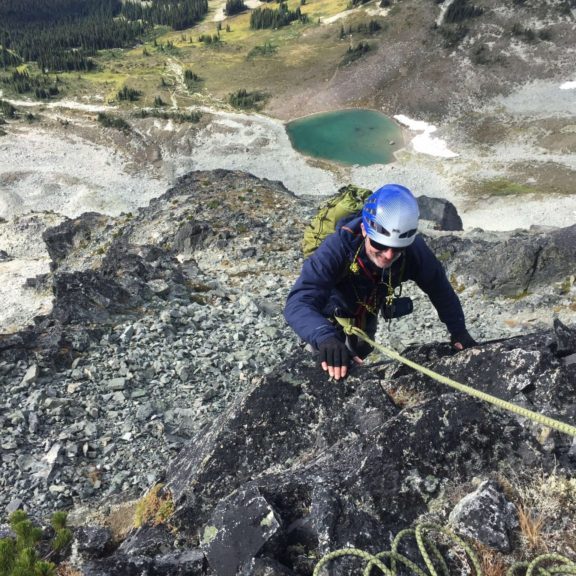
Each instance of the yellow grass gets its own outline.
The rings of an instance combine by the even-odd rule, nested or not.
[[[508,566],[504,559],[504,556],[500,553],[486,546],[484,546],[478,543],[475,547],[480,561],[483,576],[505,576],[508,570]]]
[[[544,519],[543,515],[534,515],[532,511],[522,504],[517,507],[519,523],[521,532],[530,550],[546,552],[545,540],[543,537]]]

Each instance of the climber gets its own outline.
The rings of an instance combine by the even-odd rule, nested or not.
[[[456,351],[476,345],[466,328],[464,315],[459,299],[448,280],[441,264],[417,232],[419,216],[418,204],[410,190],[398,184],[387,184],[367,198],[361,212],[340,220],[336,228],[305,261],[300,275],[288,296],[284,313],[287,322],[318,356],[323,370],[336,380],[345,377],[353,363],[360,364],[373,349],[355,336],[346,336],[333,318],[340,316],[354,319],[354,325],[364,330],[372,340],[376,331],[379,311],[386,318],[396,318],[412,311],[410,298],[400,298],[402,281],[413,280],[428,296],[451,335],[451,342]]]

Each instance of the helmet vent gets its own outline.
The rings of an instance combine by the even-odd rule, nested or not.
[[[371,229],[372,227],[375,231],[388,237],[392,236],[391,235],[389,231],[373,220],[369,222]]]

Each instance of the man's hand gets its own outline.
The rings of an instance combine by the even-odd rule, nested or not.
[[[319,357],[322,369],[329,372],[329,376],[337,380],[345,378],[347,374],[351,358],[360,365],[363,361],[357,356],[352,357],[350,352],[344,343],[337,338],[333,337],[323,342],[319,346]]]
[[[458,334],[451,336],[451,343],[454,348],[459,351],[468,348],[472,347],[477,345],[477,343],[465,329],[464,331]]]

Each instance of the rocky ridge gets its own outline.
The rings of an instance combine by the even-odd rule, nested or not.
[[[464,401],[398,367],[368,366],[340,387],[330,385],[306,357],[280,315],[284,299],[301,265],[300,242],[303,226],[316,209],[316,200],[294,197],[282,185],[237,172],[190,172],[165,194],[136,213],[112,217],[91,213],[67,220],[44,232],[53,272],[30,283],[30,290],[53,287],[54,310],[27,330],[0,338],[0,374],[4,397],[0,418],[3,428],[0,505],[5,513],[22,506],[40,515],[55,509],[136,497],[159,480],[167,480],[177,503],[183,545],[201,572],[206,556],[213,571],[224,574],[250,564],[267,541],[265,557],[304,575],[310,567],[303,554],[287,554],[285,543],[294,537],[306,550],[326,550],[350,539],[355,528],[369,521],[375,537],[384,536],[425,513],[429,500],[450,477],[465,482],[517,460],[526,468],[547,465],[550,453],[572,470],[572,444],[555,433],[543,444],[535,441],[534,430],[472,401]],[[521,231],[497,234],[434,231],[432,223],[426,231],[461,294],[471,332],[480,342],[534,332],[453,357],[443,343],[447,337],[432,308],[413,289],[417,310],[411,318],[380,329],[379,338],[400,348],[412,344],[411,355],[442,372],[481,387],[488,381],[491,392],[573,421],[574,347],[570,330],[563,336],[561,324],[551,333],[551,309],[567,323],[574,323],[574,229]],[[220,536],[200,546],[198,534],[254,501],[274,518],[269,536],[248,556],[219,567],[220,549],[230,543]],[[156,538],[148,548],[127,543],[116,558],[124,568],[93,568],[109,574],[131,573],[135,554],[156,570],[174,550]],[[363,454],[374,470],[389,469],[398,493],[397,507],[382,516],[383,494],[358,459]],[[410,462],[423,464],[417,475],[397,450],[396,433],[410,439],[415,423],[429,438],[411,446]],[[313,521],[314,529],[283,530],[298,520],[296,511],[312,502],[325,512]],[[390,399],[399,387],[413,392],[426,406],[404,411]],[[357,495],[372,494],[361,519],[351,497],[338,495],[344,477]],[[475,258],[488,252],[504,282],[494,281],[494,268],[482,267]],[[351,529],[337,536],[339,523],[332,523],[334,503]],[[339,467],[340,454],[350,454],[347,473]],[[472,429],[477,460],[468,462]],[[494,440],[504,428],[508,442]],[[413,488],[407,500],[402,495],[407,485]],[[438,430],[446,444],[436,446]],[[368,444],[379,454],[370,456]]]

